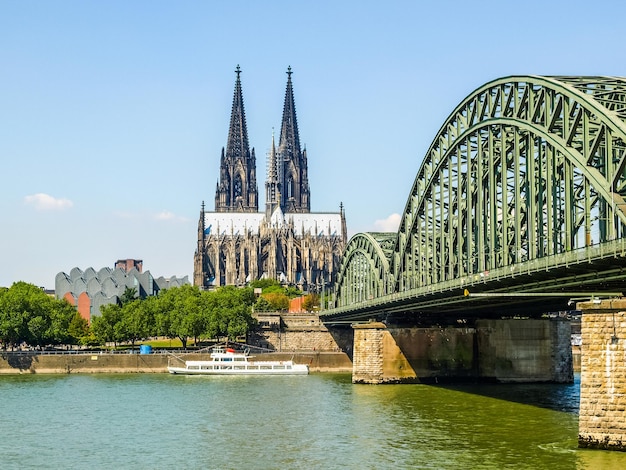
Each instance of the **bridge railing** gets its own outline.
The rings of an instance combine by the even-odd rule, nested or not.
[[[402,291],[389,294],[361,302],[353,303],[349,305],[331,308],[324,311],[320,316],[333,316],[365,309],[374,311],[379,308],[390,305],[405,303],[409,300],[458,290],[459,297],[463,297],[463,290],[475,286],[501,280],[511,279],[521,275],[530,275],[542,271],[590,263],[594,261],[610,258],[626,258],[626,239],[622,238],[567,252],[535,259],[496,269],[420,287],[409,287]]]

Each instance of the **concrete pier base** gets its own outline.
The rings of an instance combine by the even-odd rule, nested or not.
[[[606,300],[598,303],[590,302],[579,303],[577,308],[583,312],[581,326],[582,345],[581,350],[581,379],[578,447],[587,448],[626,451],[626,299]]]
[[[573,373],[570,324],[566,319],[508,319],[504,320],[478,320],[474,327],[388,328],[383,322],[354,325],[353,369],[353,382],[373,384],[396,383],[433,383],[445,381],[476,380],[506,382],[551,382],[568,383],[573,382]]]

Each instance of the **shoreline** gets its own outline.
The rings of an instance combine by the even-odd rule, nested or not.
[[[11,352],[3,352],[0,356],[0,375],[39,374],[62,374],[79,373],[86,374],[103,373],[116,374],[139,373],[168,373],[167,367],[169,363],[188,360],[209,360],[209,354],[193,352],[178,354],[156,352],[149,354],[114,354],[101,352],[93,353],[76,352],[56,354],[46,354]],[[307,351],[295,351],[293,352],[281,352],[265,353],[261,355],[268,360],[292,360],[296,363],[308,364],[310,372],[352,373],[352,363],[347,354],[339,352]]]

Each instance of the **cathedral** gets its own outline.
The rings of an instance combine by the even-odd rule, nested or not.
[[[237,65],[235,86],[227,144],[221,151],[219,179],[216,188],[214,212],[206,211],[203,201],[199,218],[197,246],[194,258],[194,284],[204,289],[226,285],[244,285],[256,279],[275,279],[286,285],[293,285],[305,291],[314,291],[333,286],[347,239],[345,213],[341,203],[338,212],[311,212],[306,149],[301,147],[296,115],[291,66],[287,72],[287,83],[280,134],[277,146],[273,135],[268,159],[265,186],[265,211],[259,211],[259,205],[255,151],[250,149],[245,117],[240,69]]]

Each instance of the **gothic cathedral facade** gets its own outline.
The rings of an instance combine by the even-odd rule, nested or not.
[[[273,134],[271,148],[268,156],[265,186],[265,211],[259,211],[255,150],[250,150],[247,132],[239,65],[237,66],[235,88],[226,148],[221,151],[219,180],[216,188],[214,212],[206,211],[203,201],[199,218],[197,247],[194,258],[194,284],[204,289],[226,285],[244,285],[256,279],[268,278],[309,291],[331,287],[335,280],[347,238],[345,214],[341,203],[338,212],[311,212],[306,148],[301,148],[295,108],[291,66],[287,72],[288,77],[278,147]]]

